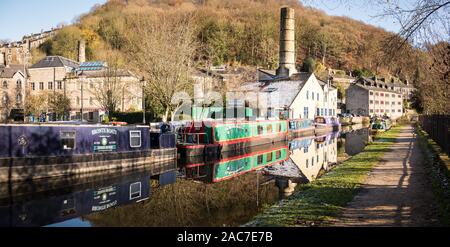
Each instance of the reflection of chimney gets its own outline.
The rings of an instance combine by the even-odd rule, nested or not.
[[[85,47],[86,45],[84,40],[80,40],[78,44],[78,62],[81,63],[86,61],[85,52]]]
[[[281,8],[280,23],[280,32],[279,55],[279,67],[276,72],[277,76],[282,77],[288,77],[297,72],[295,65],[295,16],[294,9],[287,7]]]

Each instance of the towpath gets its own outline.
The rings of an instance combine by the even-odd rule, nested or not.
[[[437,211],[430,180],[427,175],[425,165],[416,135],[412,126],[407,126],[402,128],[400,133],[397,138],[390,151],[386,153],[382,161],[377,165],[373,169],[357,194],[344,210],[342,214],[334,224],[336,226],[439,226]]]

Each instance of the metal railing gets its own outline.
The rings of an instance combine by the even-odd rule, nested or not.
[[[448,156],[450,156],[450,115],[419,115],[419,124],[437,144],[441,147],[443,151],[447,153]]]

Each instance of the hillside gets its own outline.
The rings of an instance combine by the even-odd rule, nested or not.
[[[63,28],[53,41],[48,42],[42,46],[39,51],[34,51],[36,59],[46,54],[61,55],[74,59],[77,57],[77,41],[82,37],[88,40],[87,57],[93,60],[103,58],[106,51],[112,49],[122,50],[126,44],[126,36],[129,29],[129,19],[137,16],[158,13],[166,16],[190,14],[194,18],[197,39],[200,45],[196,55],[199,61],[206,63],[221,64],[225,63],[257,66],[265,68],[276,68],[278,61],[278,49],[279,7],[285,5],[293,6],[296,12],[297,56],[297,61],[300,66],[307,57],[312,57],[328,66],[338,69],[351,70],[358,68],[363,68],[371,72],[386,73],[390,72],[399,76],[407,76],[412,74],[397,67],[389,67],[384,65],[383,60],[388,51],[383,51],[383,42],[392,34],[380,29],[349,18],[328,16],[323,12],[316,9],[306,8],[296,1],[256,0],[202,1],[163,0],[159,1],[141,0],[131,0],[125,1],[113,0],[102,6],[97,6],[89,13],[80,17],[76,24]]]

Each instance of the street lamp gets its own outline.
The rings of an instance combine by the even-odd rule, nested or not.
[[[145,89],[146,83],[144,75],[141,80],[142,84],[142,101],[143,117],[143,123],[145,126],[146,122],[146,112],[145,95]]]

